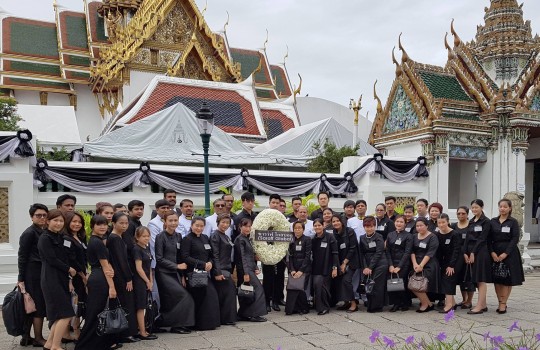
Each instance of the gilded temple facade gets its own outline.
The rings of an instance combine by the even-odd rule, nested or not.
[[[219,91],[230,91],[240,84],[252,86],[248,97],[242,88],[236,93],[251,105],[255,121],[246,126],[245,132],[234,135],[245,142],[261,143],[299,124],[292,88],[284,63],[271,65],[264,49],[254,50],[229,47],[225,26],[220,32],[212,32],[204,18],[204,11],[199,11],[194,0],[106,0],[100,1],[84,0],[84,12],[71,11],[54,2],[55,22],[47,22],[17,17],[0,12],[2,44],[0,48],[0,94],[13,96],[20,104],[37,105],[74,106],[81,139],[93,139],[115,126],[119,112],[142,95],[147,86],[157,75],[184,78],[190,94],[175,97],[200,105],[202,100],[214,100],[215,113],[219,113],[221,108],[229,108],[233,101],[220,97]],[[246,116],[238,115],[237,120],[224,120],[224,128],[244,123]],[[205,82],[213,82],[214,90],[206,88]],[[200,81],[200,89],[190,89]]]
[[[447,209],[470,203],[474,196],[484,199],[488,213],[496,214],[497,202],[506,192],[517,191],[525,193],[527,206],[526,217],[530,218],[535,208],[533,201],[539,197],[540,118],[540,38],[532,35],[530,21],[524,21],[522,6],[515,0],[491,0],[489,7],[485,7],[484,24],[478,26],[475,39],[467,42],[460,38],[452,22],[450,30],[452,37],[446,34],[444,44],[448,52],[448,60],[444,67],[423,64],[410,57],[399,39],[400,63],[392,51],[392,58],[396,68],[396,74],[387,103],[383,106],[375,91],[375,98],[378,102],[376,118],[372,128],[371,143],[384,154],[395,156],[408,156],[425,155],[430,165],[430,200],[441,202]]]

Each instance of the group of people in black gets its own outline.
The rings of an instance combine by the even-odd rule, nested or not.
[[[444,313],[460,307],[475,315],[486,312],[487,283],[494,283],[499,303],[496,313],[505,313],[512,286],[523,284],[524,276],[518,246],[520,228],[516,220],[511,217],[512,203],[504,198],[499,203],[499,216],[490,220],[483,214],[483,202],[475,199],[470,206],[473,216],[469,220],[469,207],[462,206],[457,211],[458,221],[451,224],[441,205],[420,198],[414,206],[405,206],[403,216],[394,211],[396,198],[389,197],[375,208],[375,215],[367,216],[367,203],[363,200],[345,202],[343,213],[337,213],[328,207],[330,196],[323,192],[318,194],[319,208],[309,215],[299,196],[292,199],[292,214],[288,215],[293,235],[287,256],[275,265],[259,264],[250,236],[252,223],[256,216],[254,211],[255,197],[250,191],[241,195],[242,209],[239,213],[232,212],[234,197],[227,193],[213,202],[214,214],[206,218],[193,216],[193,202],[185,198],[176,209],[176,192],[167,189],[161,199],[156,202],[151,221],[144,227],[141,222],[145,206],[140,200],[132,200],[127,205],[102,202],[96,204],[96,213],[90,221],[91,236],[87,239],[84,216],[75,210],[76,196],[66,194],[58,197],[56,209],[49,210],[44,204],[34,203],[29,210],[32,225],[20,236],[18,284],[23,293],[30,293],[37,309],[28,319],[27,333],[21,338],[21,345],[41,346],[45,349],[61,349],[62,343],[76,341],[76,349],[118,349],[124,343],[158,339],[154,333],[168,331],[185,335],[193,330],[211,330],[223,325],[233,325],[238,321],[264,322],[266,313],[284,308],[286,315],[308,313],[313,307],[319,315],[327,314],[335,306],[350,313],[358,311],[362,301],[368,312],[381,312],[386,305],[391,305],[390,312],[409,310],[413,295],[408,289],[387,293],[387,279],[401,278],[406,287],[410,275],[421,275],[429,280],[427,291],[413,291],[420,303],[417,313],[434,310],[436,300]],[[98,316],[108,303],[115,303],[127,310],[129,328],[121,334],[97,336]],[[158,303],[159,313],[151,329],[146,329],[145,312],[150,300]],[[286,202],[278,194],[269,196],[269,207],[285,214]],[[454,297],[457,285],[461,285],[463,300],[458,305]],[[50,334],[46,340],[42,332],[45,316],[49,322]],[[244,288],[252,294],[249,298],[237,297],[237,292]],[[475,289],[479,291],[476,305],[472,306]],[[262,285],[257,275],[263,274]]]

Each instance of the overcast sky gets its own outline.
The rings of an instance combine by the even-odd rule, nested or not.
[[[395,75],[395,68],[391,60],[391,50],[397,43],[399,33],[403,31],[402,42],[410,57],[419,62],[444,66],[447,56],[443,41],[445,33],[449,32],[451,19],[455,17],[455,28],[462,39],[468,41],[474,38],[477,24],[483,24],[484,7],[489,6],[489,0],[331,0],[209,0],[205,18],[214,31],[222,30],[229,11],[230,19],[227,31],[229,43],[233,47],[254,49],[262,47],[266,37],[266,28],[270,34],[266,51],[271,63],[281,63],[289,46],[288,71],[293,84],[298,85],[298,72],[303,76],[302,95],[325,98],[347,106],[351,97],[357,99],[360,94],[364,94],[362,115],[370,112],[369,118],[373,119],[375,112],[372,90],[374,81],[379,80],[377,91],[384,104]],[[53,20],[52,0],[0,0],[0,7],[14,15],[43,20]],[[540,1],[525,0],[524,18],[532,20],[533,36],[540,24]],[[76,10],[82,10],[82,0],[57,0],[60,5]],[[195,0],[202,11],[206,0]]]

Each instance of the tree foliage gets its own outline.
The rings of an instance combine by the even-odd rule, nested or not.
[[[17,123],[23,119],[17,114],[17,103],[15,99],[7,97],[0,97],[0,131],[17,131],[20,129]]]
[[[323,145],[319,140],[313,144],[313,153],[316,157],[308,161],[308,172],[323,173],[339,173],[340,169],[340,165],[345,157],[352,156],[356,156],[359,149],[359,144],[354,147],[346,146],[339,148],[332,142],[326,139]]]
[[[40,158],[44,159],[48,161],[70,161],[71,159],[71,153],[67,151],[67,150],[64,145],[60,148],[56,147],[52,147],[52,151],[46,152],[44,151],[43,147],[39,147],[39,143],[37,148],[38,148],[37,156],[38,160]]]

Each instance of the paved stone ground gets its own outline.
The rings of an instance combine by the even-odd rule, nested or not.
[[[369,337],[374,330],[379,330],[381,334],[402,342],[411,334],[418,338],[434,336],[443,331],[450,337],[463,333],[467,333],[480,340],[489,331],[492,335],[517,336],[517,332],[509,333],[508,328],[515,320],[519,321],[519,325],[525,329],[535,329],[540,332],[540,270],[527,275],[524,286],[514,288],[509,302],[508,313],[500,316],[494,312],[497,306],[494,290],[490,287],[488,303],[490,311],[481,315],[467,315],[465,310],[456,311],[456,320],[445,323],[443,314],[435,312],[420,314],[413,311],[392,313],[386,311],[381,313],[368,314],[363,307],[356,313],[348,314],[343,311],[331,311],[329,315],[319,316],[313,313],[302,316],[285,316],[284,312],[271,312],[266,323],[239,322],[236,326],[222,326],[218,330],[202,332],[194,332],[190,335],[160,334],[158,340],[125,345],[123,349],[129,350],[146,349],[150,348],[167,350],[190,349],[276,349],[280,346],[282,350],[295,349],[373,349]],[[14,338],[6,334],[2,324],[0,329],[0,350],[23,349],[18,344],[20,337]],[[67,345],[68,350],[73,349],[73,345]]]

